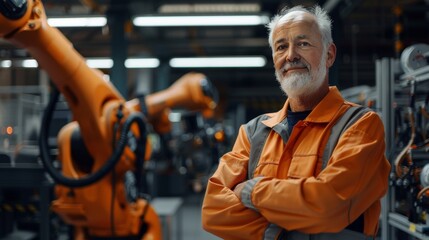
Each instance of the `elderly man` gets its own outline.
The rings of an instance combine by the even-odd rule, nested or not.
[[[233,149],[222,157],[217,170],[209,180],[202,208],[202,220],[204,229],[224,239],[340,239],[344,240],[363,239],[371,239],[376,237],[381,206],[380,200],[387,191],[390,165],[385,156],[384,128],[381,120],[375,112],[344,100],[336,87],[329,86],[328,71],[335,61],[336,49],[331,37],[331,20],[325,11],[317,6],[311,9],[298,6],[291,8],[285,8],[269,22],[269,43],[272,50],[276,77],[288,99],[280,111],[259,116],[241,127]]]

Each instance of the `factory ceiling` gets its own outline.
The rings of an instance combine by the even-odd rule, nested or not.
[[[198,12],[216,15],[253,13],[264,14],[270,17],[285,5],[309,5],[318,4],[327,8],[333,20],[333,37],[338,49],[335,67],[330,71],[331,81],[342,89],[359,85],[375,85],[375,60],[385,57],[398,57],[401,49],[413,44],[428,42],[428,18],[429,2],[422,0],[327,0],[323,1],[301,0],[278,1],[274,0],[226,0],[214,2],[210,0],[80,0],[43,0],[48,17],[80,15],[105,15],[108,19],[108,26],[89,28],[59,28],[84,57],[115,57],[118,44],[129,57],[154,57],[160,59],[161,63],[166,62],[175,57],[194,57],[263,55],[268,60],[264,68],[197,68],[193,69],[179,68],[160,68],[154,72],[167,71],[171,82],[188,71],[199,71],[205,73],[221,90],[225,96],[231,99],[248,99],[254,97],[267,97],[269,102],[271,97],[283,96],[274,77],[270,50],[267,40],[267,31],[264,25],[250,26],[195,27],[136,27],[129,22],[135,15],[157,15],[174,14],[191,15]],[[0,40],[0,58],[21,57],[26,53]],[[124,23],[123,29],[114,26],[119,21]],[[403,47],[395,48],[395,44],[402,44]],[[157,78],[157,72],[152,75]],[[222,8],[218,4],[225,4]]]

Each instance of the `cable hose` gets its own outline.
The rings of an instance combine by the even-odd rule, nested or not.
[[[48,140],[49,125],[52,117],[56,102],[57,102],[60,95],[58,89],[54,88],[48,104],[44,112],[42,120],[41,129],[39,140],[39,149],[42,162],[49,175],[53,178],[56,183],[70,187],[83,187],[94,183],[99,180],[112,170],[114,166],[118,163],[127,144],[127,134],[134,122],[138,124],[140,136],[144,144],[146,141],[146,128],[143,114],[137,112],[131,113],[124,123],[120,136],[117,147],[114,152],[103,166],[96,172],[78,179],[66,177],[60,173],[52,164],[52,160],[49,153]],[[145,149],[146,145],[144,145],[143,156],[145,155]],[[136,161],[141,161],[139,157]],[[140,168],[135,170],[140,171]]]

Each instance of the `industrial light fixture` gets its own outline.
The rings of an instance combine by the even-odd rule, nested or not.
[[[264,67],[266,64],[266,58],[263,56],[234,56],[232,57],[206,57],[172,58],[169,63],[171,67],[176,68],[214,68],[229,67],[233,68]],[[125,60],[124,65],[127,69],[136,68],[144,69],[145,68],[155,68],[159,67],[160,63],[159,59],[155,58],[129,58]],[[25,59],[21,60],[0,60],[0,68],[22,67],[23,68],[37,68],[39,63],[34,59]],[[87,58],[86,61],[89,67],[100,69],[109,69],[113,67],[114,61],[109,58]]]
[[[130,58],[125,60],[124,64],[126,68],[155,68],[159,66],[160,62],[157,58]],[[34,59],[25,59],[21,60],[0,60],[0,68],[22,67],[23,68],[37,68],[39,63]],[[107,58],[87,58],[86,61],[87,65],[92,68],[103,69],[109,69],[113,67],[114,63],[113,59]]]
[[[14,67],[31,68],[37,68],[38,66],[38,65],[37,61],[33,59],[29,59],[15,60],[5,59],[7,60],[1,60],[0,63],[0,68],[10,68]]]
[[[12,62],[11,60],[6,60],[1,62],[1,67],[6,68],[12,67],[33,68],[37,68],[38,64],[36,60],[34,59],[26,59],[22,60],[16,60]],[[111,59],[103,58],[100,58],[96,59],[87,59],[86,62],[87,63],[89,67],[93,68],[106,69],[110,68],[113,66],[113,62]]]
[[[12,61],[10,60],[4,60],[0,61],[0,67],[4,68],[8,68],[12,66]]]
[[[239,15],[180,15],[176,16],[170,15],[157,15],[137,16],[133,18],[133,25],[141,27],[153,27],[196,26],[244,26],[263,25],[269,23],[269,18],[267,15],[259,14],[241,14]],[[49,25],[53,27],[57,27],[61,28],[66,27],[104,27],[107,23],[107,18],[104,16],[75,16],[71,17],[49,17],[47,20]]]
[[[225,12],[234,13],[242,12],[246,13],[255,12],[260,12],[261,9],[260,4],[256,3],[197,3],[193,4],[181,3],[176,3],[172,4],[166,3],[168,4],[161,5],[159,9],[159,13],[170,13],[168,14],[180,13],[227,13]]]
[[[114,63],[112,59],[106,58],[95,58],[89,59],[91,58],[87,59],[86,58],[86,62],[88,66],[92,68],[103,69],[108,69],[112,68]]]
[[[266,58],[263,56],[235,56],[233,57],[207,57],[185,58],[172,58],[169,63],[171,67],[176,68],[208,68],[231,67],[264,67],[266,63]]]
[[[96,16],[94,17],[56,17],[48,18],[47,20],[49,25],[53,27],[102,27],[106,25],[107,23],[107,18],[103,16]]]
[[[269,23],[269,17],[264,15],[228,15],[230,16],[222,15],[209,15],[205,16],[201,15],[197,16],[191,16],[188,15],[184,16],[138,16],[133,19],[133,25],[140,27],[164,27],[187,26],[242,26],[263,25]]]
[[[155,68],[159,66],[160,65],[160,61],[158,59],[154,58],[130,58],[125,61],[125,67],[128,68]]]
[[[32,59],[24,59],[26,60],[22,60],[21,65],[22,67],[27,68],[37,68],[38,66],[38,64],[36,60]]]
[[[158,59],[154,58],[130,58],[125,60],[124,64],[126,68],[154,68],[158,67],[160,63]],[[109,69],[113,67],[114,62],[112,59],[106,58],[87,58],[86,61],[89,67],[93,68],[104,69]]]

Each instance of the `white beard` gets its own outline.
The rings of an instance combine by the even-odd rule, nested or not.
[[[324,82],[326,75],[325,77],[327,71],[325,66],[326,62],[326,54],[323,54],[321,61],[317,69],[308,72],[302,73],[292,73],[288,76],[282,77],[284,66],[280,70],[276,70],[275,73],[277,80],[280,84],[281,88],[288,97],[295,98],[301,96],[310,94],[316,92]],[[306,65],[308,69],[308,64],[306,64]]]

